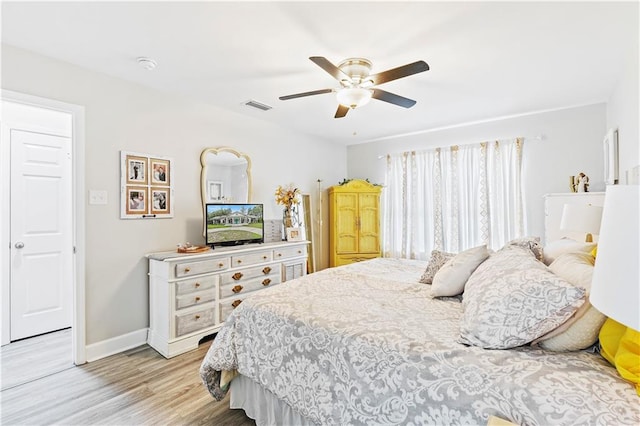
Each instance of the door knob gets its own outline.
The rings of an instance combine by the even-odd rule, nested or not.
[[[20,249],[24,248],[24,243],[22,242],[18,242],[15,244],[15,248]]]

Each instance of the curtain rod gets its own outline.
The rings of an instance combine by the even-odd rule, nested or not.
[[[531,140],[542,141],[546,139],[546,135],[541,134],[534,136],[520,136],[512,138],[511,139],[516,139]],[[444,146],[447,147],[458,145],[462,146],[463,145],[469,145],[477,143],[489,142],[484,140],[483,142],[472,142],[464,144],[455,144]],[[382,159],[391,154],[384,154],[376,156],[378,160]],[[416,149],[411,149],[405,152],[417,151]],[[442,147],[434,147],[433,149],[440,148],[444,148]],[[500,140],[507,139],[511,138],[504,138]],[[425,149],[431,149],[430,147]]]

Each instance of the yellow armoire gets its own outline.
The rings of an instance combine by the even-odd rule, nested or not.
[[[380,241],[380,199],[381,187],[373,185],[363,180],[356,179],[342,185],[333,186],[328,189],[329,197],[329,217],[330,235],[329,240],[330,260],[330,267],[338,266],[375,258],[381,256]]]

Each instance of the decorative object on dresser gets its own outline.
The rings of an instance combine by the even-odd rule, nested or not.
[[[275,192],[275,200],[278,205],[284,205],[283,214],[283,225],[285,232],[288,228],[300,226],[300,221],[298,207],[301,197],[301,191],[291,183],[287,187],[278,186]]]
[[[600,207],[604,205],[604,192],[589,192],[587,193],[553,193],[544,195],[544,211],[545,215],[544,224],[545,229],[544,242],[546,244],[560,240],[565,237],[578,241],[584,241],[586,232],[578,232],[560,228],[565,204],[577,204],[586,206],[588,205]]]
[[[585,242],[593,242],[593,234],[599,234],[600,230],[600,225],[602,214],[602,207],[589,204],[565,204],[563,208],[562,216],[560,225],[560,229],[563,230],[581,232],[582,234],[586,234]]]
[[[329,243],[330,267],[337,266],[380,257],[380,199],[381,187],[359,179],[352,179],[341,185],[333,186],[328,189],[329,197],[329,224],[330,230]]]
[[[570,188],[572,193],[579,193],[588,192],[589,181],[589,177],[581,172],[579,174],[574,176],[570,176],[569,183]]]
[[[279,242],[248,246],[225,247],[203,254],[179,254],[174,252],[154,253],[147,256],[149,260],[150,309],[150,325],[147,343],[167,358],[195,349],[202,338],[217,332],[231,312],[247,297],[259,291],[306,274],[307,241],[293,243]]]
[[[171,174],[173,169],[171,158],[147,154],[121,151],[121,219],[152,218],[173,218],[173,191]]]

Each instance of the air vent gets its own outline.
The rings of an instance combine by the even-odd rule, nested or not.
[[[270,106],[259,102],[254,100],[249,100],[244,103],[244,105],[262,110],[263,111],[267,111],[274,108]]]

